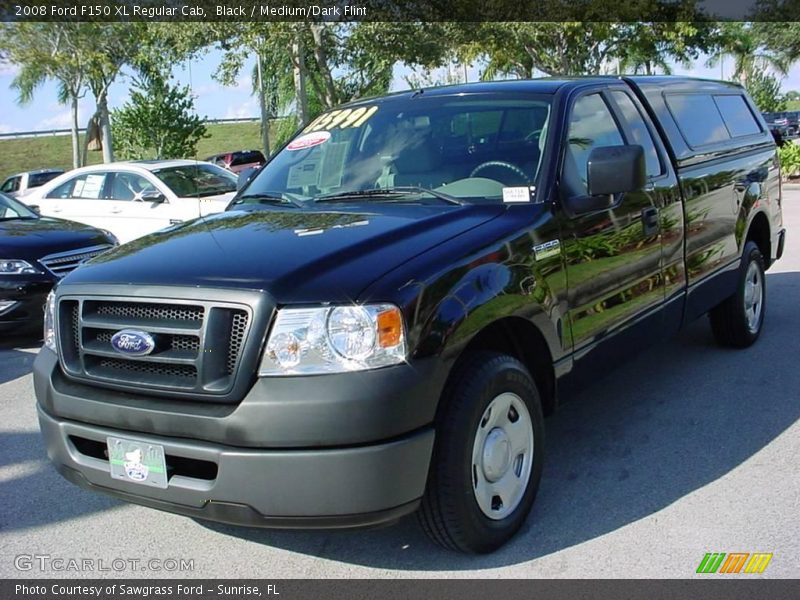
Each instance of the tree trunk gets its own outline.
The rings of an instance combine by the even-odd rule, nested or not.
[[[88,119],[84,135],[83,145],[80,162],[81,166],[86,166],[88,163],[88,157],[89,135],[92,125],[93,120],[96,118],[97,114],[95,113]]]
[[[324,92],[323,101],[327,109],[331,108],[337,104],[337,94],[333,78],[328,64],[322,36],[324,24],[318,23],[312,23],[310,26],[314,42],[314,55],[316,63],[324,85]]]
[[[101,132],[103,159],[104,164],[114,162],[112,139],[109,112],[107,102],[107,96],[105,92],[98,98],[97,107],[97,111]]]
[[[292,45],[295,97],[296,98],[298,117],[302,127],[308,122],[308,107],[306,89],[306,74],[304,60],[304,51],[301,31],[297,31]]]
[[[73,168],[77,168],[81,166],[81,153],[78,126],[78,99],[77,95],[73,95],[71,99],[71,137],[73,161]]]
[[[269,159],[270,153],[269,126],[269,116],[267,110],[263,77],[262,61],[260,52],[256,51],[257,61],[257,78],[259,105],[260,109],[261,125],[262,147],[265,157]]]

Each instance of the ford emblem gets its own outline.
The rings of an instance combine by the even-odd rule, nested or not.
[[[117,332],[113,335],[110,341],[112,347],[119,353],[131,356],[144,356],[149,354],[155,349],[155,342],[152,336],[148,333],[142,331],[130,329],[125,329]]]

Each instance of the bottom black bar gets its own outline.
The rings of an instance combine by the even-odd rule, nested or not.
[[[661,580],[466,580],[462,579],[420,580],[205,580],[178,579],[148,580],[75,580],[0,580],[0,598],[7,600],[33,599],[38,600],[137,600],[169,597],[178,600],[251,600],[259,598],[273,598],[279,600],[368,600],[485,600],[495,598],[506,600],[560,599],[571,600],[619,600],[636,599],[659,600],[683,600],[696,598],[706,600],[748,600],[759,598],[774,600],[796,600],[800,587],[796,580],[756,580],[733,576],[729,579]]]

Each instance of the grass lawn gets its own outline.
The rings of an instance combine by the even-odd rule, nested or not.
[[[34,138],[0,139],[0,181],[6,177],[18,172],[42,168],[52,168],[57,167],[67,169],[72,168],[71,136],[66,135],[44,136]],[[198,143],[197,158],[204,158],[210,155],[232,150],[247,149],[259,149],[261,146],[259,124],[255,122],[239,123],[207,124],[208,136]],[[89,164],[102,163],[102,152],[89,152]]]

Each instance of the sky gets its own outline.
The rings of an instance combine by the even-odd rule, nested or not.
[[[251,74],[254,61],[249,61],[244,65],[235,86],[226,87],[214,80],[212,76],[222,59],[220,51],[213,51],[200,58],[176,67],[174,73],[176,80],[191,87],[195,96],[195,105],[198,115],[211,119],[257,117],[259,113],[257,100],[252,94]],[[10,87],[16,72],[15,66],[0,64],[0,134],[5,133],[59,129],[69,128],[70,111],[68,106],[60,105],[57,100],[57,85],[48,81],[36,91],[33,101],[29,105],[21,106],[17,103],[17,93]],[[720,75],[729,76],[733,60],[727,59],[722,66],[711,68],[705,67],[706,57],[701,57],[690,70],[674,65],[674,74],[720,79]],[[128,97],[131,80],[130,75],[123,74],[110,89],[109,102],[111,108],[119,107],[124,104]],[[392,91],[409,88],[404,78],[412,72],[406,65],[397,65],[395,69]],[[800,64],[796,64],[789,72],[782,85],[784,91],[795,89],[800,91]],[[89,97],[80,100],[79,108],[79,123],[82,128],[93,111],[93,100]],[[470,82],[479,78],[479,69],[473,65],[468,71]]]

